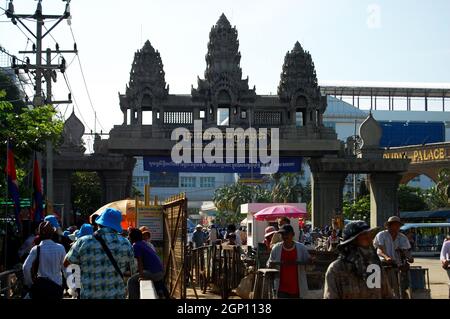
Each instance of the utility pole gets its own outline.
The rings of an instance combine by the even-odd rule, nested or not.
[[[60,64],[52,64],[52,54],[60,54],[64,53],[77,54],[76,42],[73,50],[60,50],[58,44],[56,44],[56,50],[47,49],[43,52],[43,39],[58,25],[64,20],[71,19],[70,8],[70,0],[63,0],[66,4],[64,13],[61,15],[44,15],[42,12],[42,0],[38,0],[37,8],[34,14],[16,14],[14,10],[13,0],[10,0],[6,14],[11,20],[13,24],[19,23],[35,38],[36,42],[31,51],[19,51],[20,54],[35,54],[36,58],[36,63],[32,65],[29,58],[26,58],[26,63],[21,65],[16,64],[16,58],[13,58],[12,67],[15,71],[17,75],[21,69],[27,73],[33,70],[35,73],[35,95],[33,99],[33,107],[40,107],[44,105],[65,104],[72,104],[71,94],[68,95],[68,100],[60,101],[54,101],[52,95],[52,81],[56,83],[56,71],[58,70],[63,74],[66,69],[66,62],[63,56]],[[47,207],[51,210],[53,206],[53,146],[51,141],[46,141],[46,191]],[[36,20],[36,30],[35,34],[22,20]],[[44,21],[47,19],[57,21],[43,34]],[[43,77],[46,83],[46,95],[44,100],[42,88]],[[46,56],[46,64],[42,65],[42,57],[44,53]]]

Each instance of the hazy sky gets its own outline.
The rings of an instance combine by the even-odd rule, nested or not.
[[[203,77],[205,66],[205,56],[210,28],[224,11],[233,26],[238,28],[242,58],[241,65],[244,77],[249,76],[251,86],[255,85],[259,94],[275,93],[278,83],[284,56],[297,40],[311,53],[316,66],[319,82],[352,81],[413,82],[450,82],[450,1],[446,0],[302,0],[221,0],[130,0],[126,1],[86,0],[71,0],[72,24],[90,92],[101,123],[105,130],[122,122],[122,114],[119,109],[118,92],[124,92],[134,53],[148,38],[156,49],[160,51],[171,93],[190,93],[191,84],[196,85],[197,74]],[[74,96],[89,128],[94,129],[94,118],[80,74],[76,59],[67,72],[72,86]],[[18,28],[9,23],[1,22],[0,27],[0,44],[13,53],[25,48],[27,40]],[[73,41],[67,23],[63,22],[52,34],[62,48],[71,48]],[[16,13],[33,13],[37,2],[29,0],[14,0]],[[63,13],[64,3],[60,0],[43,0],[44,13]],[[63,77],[59,77],[55,94],[57,98],[65,98],[66,91]],[[54,47],[54,41],[47,37],[45,45]],[[5,9],[8,1],[0,0],[0,5]],[[66,106],[60,106],[63,114]],[[6,21],[4,14],[0,21]]]

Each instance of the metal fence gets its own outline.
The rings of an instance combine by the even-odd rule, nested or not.
[[[212,245],[188,250],[189,270],[189,277],[191,286],[196,290],[198,287],[204,294],[209,289],[219,294],[223,299],[227,299],[231,291],[237,287],[242,279],[246,274],[245,266],[241,259],[241,251],[239,247],[216,245]]]

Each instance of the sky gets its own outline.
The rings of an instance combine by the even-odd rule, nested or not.
[[[310,52],[315,63],[319,83],[326,84],[352,83],[360,81],[373,82],[397,82],[450,83],[450,1],[446,0],[272,0],[130,0],[126,1],[86,0],[71,0],[72,26],[79,51],[79,55],[94,109],[100,122],[94,126],[95,118],[84,85],[77,59],[68,67],[67,74],[78,107],[74,111],[86,122],[87,130],[108,131],[115,125],[121,124],[123,118],[119,107],[118,92],[124,93],[135,51],[141,48],[147,38],[160,53],[171,93],[190,93],[191,85],[196,86],[198,76],[203,77],[209,32],[223,12],[238,30],[242,58],[241,65],[244,77],[249,76],[249,86],[255,85],[258,94],[276,93],[285,53],[292,48],[297,40]],[[0,19],[0,44],[12,53],[25,49],[28,39],[2,15]],[[51,33],[62,49],[72,49],[73,41],[67,22],[63,22]],[[61,0],[42,0],[44,14],[63,13],[65,4]],[[14,0],[16,13],[33,13],[36,7],[36,0]],[[54,90],[56,99],[65,99],[68,91],[64,79],[60,76]],[[69,116],[73,106],[60,105],[61,113]],[[55,41],[48,36],[44,42],[44,47],[55,47]],[[0,6],[6,9],[8,1],[0,0]],[[71,55],[66,55],[69,64],[72,59]]]

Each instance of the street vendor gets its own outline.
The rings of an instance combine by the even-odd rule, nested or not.
[[[311,258],[305,245],[295,241],[294,240],[295,233],[292,225],[286,224],[279,229],[278,234],[282,236],[282,241],[273,246],[267,264],[268,268],[277,268],[280,272],[279,280],[275,281],[274,285],[278,293],[277,294],[278,298],[283,299],[297,299],[305,298],[308,293],[308,288],[305,265],[311,261]]]
[[[393,295],[385,272],[381,266],[381,263],[372,244],[373,230],[363,221],[356,221],[346,225],[343,232],[343,240],[338,246],[339,257],[328,268],[325,276],[324,299],[391,299]],[[377,273],[380,277],[377,280]],[[378,281],[379,285],[377,288]]]

